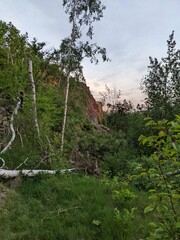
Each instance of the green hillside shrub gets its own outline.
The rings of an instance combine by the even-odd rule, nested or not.
[[[151,229],[150,234],[148,239],[151,240],[160,239],[175,240],[179,239],[180,235],[180,215],[179,206],[180,202],[179,187],[180,161],[180,116],[176,116],[175,121],[168,122],[167,120],[164,120],[156,122],[149,118],[147,119],[147,123],[146,125],[151,127],[156,133],[156,134],[146,137],[147,136],[142,136],[139,138],[141,143],[145,144],[153,150],[153,153],[148,158],[151,166],[145,165],[141,170],[140,176],[143,176],[143,178],[148,180],[148,182],[153,182],[149,186],[150,198],[150,204],[145,208],[144,212],[154,214],[155,218],[154,222],[150,222]]]

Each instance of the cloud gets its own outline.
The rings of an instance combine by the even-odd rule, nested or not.
[[[180,6],[180,0],[116,0],[101,0],[106,6],[103,18],[94,25],[94,41],[99,45],[107,48],[108,55],[113,62],[105,63],[100,62],[96,65],[90,64],[88,60],[83,61],[84,73],[88,84],[92,88],[92,92],[98,97],[98,92],[103,91],[106,83],[113,88],[121,89],[123,94],[130,99],[137,101],[141,100],[142,96],[139,88],[141,80],[146,73],[149,62],[149,56],[160,58],[166,55],[166,41],[170,33],[175,29],[175,39],[177,43],[177,47],[180,46],[180,33],[179,28],[180,16],[179,12]],[[70,34],[71,25],[68,22],[68,17],[64,12],[62,5],[62,1],[56,0],[51,1],[47,0],[0,0],[0,11],[1,19],[8,22],[11,21],[23,33],[28,32],[30,37],[37,37],[39,41],[49,42],[49,46],[59,47],[62,39]]]
[[[22,31],[22,33],[28,32],[31,39],[34,37],[38,38],[39,41],[43,41],[47,42],[52,46],[59,47],[62,39],[69,34],[70,28],[68,22],[68,18],[64,12],[62,8],[61,3],[57,0],[50,1],[44,0],[21,0],[17,1],[9,0],[1,0],[0,5],[0,11],[2,20],[9,22],[11,21],[16,27]]]

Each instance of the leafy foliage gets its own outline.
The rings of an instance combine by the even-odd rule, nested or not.
[[[167,53],[167,57],[162,58],[160,62],[155,58],[150,57],[150,64],[148,68],[148,73],[143,80],[141,86],[147,96],[146,101],[149,110],[151,115],[158,120],[165,118],[166,119],[173,119],[174,115],[179,113],[180,109],[180,50],[175,50],[176,43],[174,39],[174,32],[172,32],[167,42],[168,48]]]
[[[177,240],[180,236],[179,221],[180,223],[179,200],[180,200],[179,195],[178,185],[179,183],[178,176],[180,173],[179,169],[180,165],[180,116],[177,116],[175,121],[169,122],[165,120],[160,121],[156,122],[151,119],[147,119],[148,121],[146,125],[150,126],[155,129],[157,133],[148,137],[142,136],[140,138],[140,142],[147,145],[152,148],[153,148],[153,152],[148,160],[151,162],[151,168],[146,169],[141,173],[152,182],[153,182],[154,186],[151,185],[149,192],[150,192],[151,196],[150,195],[151,204],[146,207],[144,211],[146,213],[153,211],[156,215],[157,221],[151,222],[152,230],[148,239],[170,239]]]
[[[65,11],[69,17],[69,21],[72,25],[71,35],[63,40],[60,47],[61,65],[66,74],[72,73],[70,74],[77,79],[85,81],[83,74],[82,68],[82,60],[85,58],[89,58],[91,62],[99,63],[97,56],[99,53],[102,57],[103,61],[107,61],[108,59],[106,56],[106,49],[100,47],[95,43],[91,43],[93,35],[93,22],[98,21],[103,17],[103,12],[105,7],[100,0],[95,1],[87,0],[80,1],[72,0],[63,0],[63,6],[65,7]],[[86,40],[89,37],[90,42]],[[84,42],[80,39],[85,39]]]

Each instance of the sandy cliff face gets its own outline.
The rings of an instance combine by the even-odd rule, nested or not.
[[[90,91],[89,87],[84,83],[79,83],[83,86],[82,87],[86,94],[87,98],[87,102],[86,111],[85,113],[88,118],[92,121],[97,124],[100,123],[102,123],[103,115],[102,103],[95,100],[93,96]]]

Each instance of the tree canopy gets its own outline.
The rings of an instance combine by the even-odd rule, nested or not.
[[[141,86],[143,90],[146,95],[146,99],[145,99],[148,109],[151,113],[154,118],[159,119],[165,118],[169,119],[180,112],[180,50],[175,49],[176,43],[174,39],[174,30],[168,39],[167,44],[168,48],[167,53],[167,57],[163,57],[159,62],[157,58],[150,57],[150,64],[148,67],[148,73],[142,81]]]

